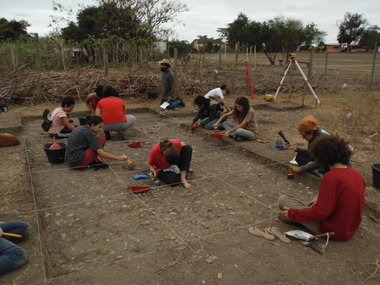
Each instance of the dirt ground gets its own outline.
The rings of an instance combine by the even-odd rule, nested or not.
[[[128,113],[137,116],[136,128],[130,132],[130,141],[122,141],[115,133],[106,146],[106,151],[118,155],[127,154],[137,167],[130,171],[123,162],[108,161],[111,168],[96,171],[89,169],[78,171],[69,169],[65,163],[55,165],[49,164],[42,145],[51,141],[41,128],[41,110],[48,106],[29,107],[0,114],[2,132],[16,133],[22,142],[20,146],[0,149],[1,159],[1,183],[0,220],[26,220],[32,224],[33,232],[30,239],[21,245],[29,252],[29,262],[23,268],[0,277],[0,284],[311,284],[380,284],[380,227],[379,192],[372,187],[371,163],[378,163],[379,143],[363,144],[364,137],[349,137],[356,152],[353,158],[353,166],[363,174],[367,182],[365,210],[360,228],[351,240],[344,242],[330,242],[321,256],[294,239],[290,244],[262,239],[249,233],[248,228],[254,225],[279,227],[282,232],[297,228],[278,220],[277,197],[285,193],[294,195],[305,201],[311,200],[317,193],[320,179],[306,174],[297,175],[294,180],[287,179],[288,162],[294,157],[294,152],[272,150],[266,142],[275,142],[278,138],[277,132],[282,130],[289,139],[305,146],[297,133],[297,124],[303,116],[314,114],[326,130],[340,130],[333,127],[341,118],[340,114],[332,113],[332,107],[315,108],[312,104],[303,108],[283,98],[274,104],[256,100],[254,104],[258,117],[261,141],[237,143],[231,139],[220,140],[208,137],[211,131],[197,130],[191,135],[187,127],[194,113],[190,104],[178,110],[165,112],[159,109],[157,101],[129,104]],[[178,138],[194,147],[192,166],[196,173],[189,175],[190,189],[162,185],[157,187],[148,179],[133,180],[133,176],[147,171],[146,161],[151,145],[144,144],[139,148],[128,148],[127,144],[135,140],[156,143],[165,138]],[[151,190],[141,194],[132,194],[127,186],[151,186]],[[82,103],[77,105],[73,115],[75,120],[85,111]],[[313,243],[321,250],[326,241],[322,239]]]

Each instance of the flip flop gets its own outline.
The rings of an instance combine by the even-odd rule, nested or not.
[[[271,234],[270,234],[264,229],[262,229],[258,227],[250,227],[249,230],[250,233],[256,236],[264,238],[268,240],[269,240],[273,241],[275,238],[275,236]]]
[[[265,230],[269,233],[273,235],[279,239],[281,241],[285,243],[290,243],[291,241],[290,239],[285,236],[285,234],[280,231],[279,228],[275,227],[270,227],[272,228],[266,228]]]
[[[133,179],[136,180],[141,179],[145,179],[149,178],[149,175],[143,174],[138,174],[134,176]]]

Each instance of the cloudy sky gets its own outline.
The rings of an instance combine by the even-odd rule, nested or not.
[[[271,19],[278,16],[290,17],[302,21],[305,26],[308,23],[314,22],[319,30],[329,33],[325,38],[325,43],[337,43],[336,38],[338,31],[337,23],[342,20],[346,12],[362,14],[368,20],[371,25],[376,25],[380,26],[379,10],[380,6],[378,0],[339,0],[295,1],[273,0],[269,1],[241,0],[180,0],[181,3],[186,3],[191,11],[182,13],[178,18],[179,23],[174,23],[174,29],[176,33],[176,38],[180,40],[186,40],[190,42],[195,39],[199,35],[206,35],[210,38],[218,38],[219,36],[216,30],[221,27],[223,28],[235,20],[240,12],[244,13],[250,20],[261,22]],[[57,15],[53,10],[52,0],[0,0],[1,5],[0,14],[0,18],[5,18],[8,20],[27,20],[31,26],[27,29],[28,33],[37,33],[41,36],[47,35],[53,28],[47,26],[52,23],[51,15]],[[75,12],[81,5],[88,6],[93,5],[97,1],[91,0],[54,0],[66,7],[71,7]],[[58,15],[68,15],[66,13]],[[63,23],[61,27],[65,26]]]

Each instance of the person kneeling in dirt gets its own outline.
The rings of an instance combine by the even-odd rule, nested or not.
[[[235,101],[235,108],[231,111],[221,116],[218,121],[214,124],[214,128],[217,129],[222,121],[223,128],[227,131],[223,133],[225,137],[231,137],[239,142],[247,140],[251,141],[257,139],[258,133],[258,127],[255,112],[253,108],[251,107],[248,99],[244,97],[238,97]],[[229,116],[233,116],[234,122],[238,123],[238,125],[225,121]]]
[[[50,127],[48,131],[51,137],[61,138],[65,138],[69,137],[71,132],[75,129],[77,125],[72,120],[68,121],[67,115],[74,109],[75,105],[75,99],[72,97],[65,97],[61,103],[61,107],[58,107],[51,112],[50,118],[52,122]]]
[[[127,161],[129,157],[125,155],[121,156],[117,156],[107,153],[103,149],[106,143],[105,137],[97,137],[97,135],[101,130],[104,124],[103,119],[98,116],[88,117],[86,125],[80,126],[74,130],[69,138],[66,153],[66,159],[70,167],[77,169],[84,168],[91,164],[99,168],[108,166],[107,164],[103,163],[102,158],[106,158],[121,161]]]
[[[27,252],[21,247],[15,244],[20,242],[27,238],[30,232],[30,227],[29,223],[20,221],[13,222],[8,222],[4,223],[0,222],[0,275],[7,273],[16,269],[24,265],[27,261]],[[21,235],[21,237],[13,237],[8,235],[2,234],[5,233]]]
[[[211,90],[205,95],[203,96],[206,98],[215,97],[213,96],[218,96],[220,97],[223,104],[227,111],[227,112],[231,111],[224,97],[230,94],[230,90],[224,83],[222,86],[215,88]]]
[[[223,105],[215,99],[211,99],[215,97],[208,98],[204,98],[206,97],[199,95],[194,99],[194,103],[197,107],[199,111],[192,121],[190,125],[190,130],[193,130],[198,127],[203,127],[209,130],[214,130],[214,125],[223,113]],[[224,130],[224,129],[221,123],[217,129]],[[200,122],[197,121],[200,120]]]
[[[85,102],[87,107],[89,111],[92,116],[95,115],[96,109],[98,103],[101,99],[102,93],[104,86],[100,85],[98,85],[96,89],[95,88],[94,93],[90,93],[87,97]]]
[[[295,151],[297,154],[295,160],[299,166],[291,166],[290,171],[294,173],[303,172],[307,171],[312,172],[316,174],[320,173],[324,174],[329,170],[322,166],[320,162],[316,161],[312,158],[308,152],[312,144],[318,137],[322,136],[328,136],[329,134],[324,130],[320,128],[318,120],[312,115],[309,115],[301,120],[299,126],[299,133],[304,140],[308,141],[308,145],[307,149],[297,147],[289,141],[289,143],[285,143],[288,149]]]
[[[148,157],[148,163],[150,171],[150,179],[160,179],[171,186],[177,185],[181,183],[186,188],[190,188],[191,186],[186,179],[187,172],[193,173],[193,170],[190,169],[190,165],[192,156],[192,147],[177,139],[173,139],[171,140],[165,140],[153,146]]]
[[[315,234],[333,232],[334,234],[331,239],[339,241],[345,241],[352,237],[357,230],[361,222],[361,217],[364,205],[365,182],[361,174],[356,170],[348,166],[352,153],[352,149],[347,142],[337,136],[319,137],[311,147],[310,154],[319,162],[330,169],[323,177],[319,189],[318,196],[307,204],[302,202],[290,195],[283,195],[279,197],[278,204],[281,211],[279,216],[281,219],[293,221],[301,224]]]

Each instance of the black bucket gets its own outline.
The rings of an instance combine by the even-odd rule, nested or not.
[[[380,164],[373,164],[372,166],[373,182],[373,187],[377,189],[378,190],[380,190]]]
[[[149,90],[147,91],[148,99],[157,99],[158,93],[157,91],[153,90]]]
[[[87,120],[86,116],[80,116],[79,119],[80,125],[85,125],[87,121]]]
[[[63,148],[59,149],[49,149],[49,147],[53,144],[51,143],[46,143],[48,144],[44,144],[44,150],[47,156],[49,162],[53,164],[59,164],[64,162],[65,160],[66,143],[57,143]]]

